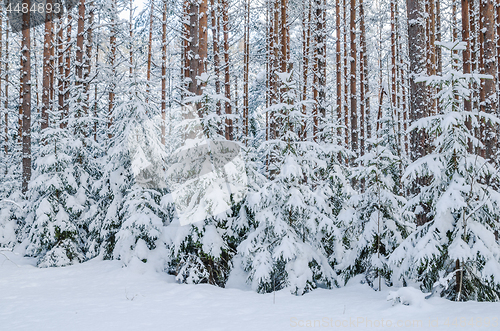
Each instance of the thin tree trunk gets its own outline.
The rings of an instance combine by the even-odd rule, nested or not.
[[[397,80],[397,75],[396,60],[397,56],[396,51],[396,27],[395,0],[392,0],[390,5],[391,15],[391,108],[393,113],[392,115],[397,121],[397,114],[398,112],[396,100]],[[400,141],[400,133],[399,130],[396,134],[397,141]]]
[[[146,99],[146,103],[150,102],[149,101],[150,89],[151,76],[152,58],[153,27],[154,9],[154,0],[151,0],[150,12],[149,21],[149,31],[148,46],[147,67],[147,72],[146,76],[147,80]]]
[[[90,98],[89,87],[90,89],[90,83],[91,67],[92,63],[91,63],[93,47],[93,31],[94,11],[95,9],[93,1],[89,5],[89,16],[87,34],[86,57],[84,65],[84,73],[83,88],[85,101],[83,106],[85,114],[88,114],[88,109]],[[94,141],[96,141],[96,128],[95,124],[97,120],[96,118],[93,118],[94,124],[93,128],[94,130],[93,134],[94,138]]]
[[[83,70],[84,62],[83,64],[84,44],[83,46],[84,40],[84,31],[85,9],[85,0],[80,0],[79,10],[78,15],[77,32],[76,49],[75,66],[76,70],[76,86],[78,86],[82,83],[83,79]]]
[[[21,43],[22,57],[21,73],[22,81],[22,158],[23,169],[22,176],[22,191],[25,195],[28,189],[28,185],[31,178],[31,68],[30,59],[31,53],[30,46],[30,12],[22,14],[22,41]],[[30,0],[26,0],[29,9],[31,6]]]
[[[360,22],[361,34],[360,39],[361,47],[363,54],[362,60],[363,62],[363,77],[362,82],[364,89],[364,98],[362,101],[364,104],[365,110],[366,132],[366,138],[369,139],[371,138],[371,131],[370,104],[369,90],[368,71],[368,55],[366,39],[365,18],[364,5],[362,1],[360,3],[360,14],[362,18]]]
[[[342,67],[341,58],[341,37],[340,4],[340,0],[336,0],[336,90],[337,98],[336,102],[337,110],[337,118],[339,127],[337,131],[337,134],[340,140],[342,134],[342,130],[340,126],[342,122],[342,75],[341,71]]]
[[[219,3],[218,1],[216,7],[214,0],[211,0],[211,22],[212,26],[213,48],[214,64],[215,84],[216,94],[219,95],[220,93],[220,69],[219,46]],[[218,101],[216,105],[216,114],[220,116],[221,115],[220,102]],[[247,30],[245,27],[245,38],[247,38],[246,34]]]
[[[322,120],[325,120],[326,114],[325,102],[326,96],[325,87],[326,89],[326,51],[325,20],[325,12],[326,10],[324,0],[315,0],[316,4],[316,17],[315,50],[315,57],[317,71],[316,72],[318,79],[317,89],[318,89],[318,101],[317,107]],[[319,132],[319,123],[316,117],[315,126],[317,131]],[[316,140],[316,133],[314,137]]]
[[[224,59],[224,75],[225,97],[229,100],[231,99],[230,76],[229,49],[229,35],[228,26],[229,22],[228,13],[228,0],[222,0],[222,15],[223,37]],[[230,101],[225,101],[225,112],[226,116],[225,123],[225,137],[228,141],[233,139],[233,126],[232,119],[229,117],[232,113]]]
[[[8,153],[8,140],[9,142],[8,133],[8,127],[9,119],[8,115],[9,93],[9,76],[8,72],[9,68],[9,30],[10,32],[8,18],[6,18],[6,27],[5,32],[6,30],[5,45],[5,96],[4,107],[6,111],[5,114],[5,147],[4,145],[5,155],[9,154]]]
[[[164,146],[166,142],[165,140],[166,130],[165,131],[166,117],[166,93],[167,95],[166,86],[166,82],[167,48],[167,0],[163,0],[163,6],[162,29],[162,79],[161,77],[162,84],[161,116],[162,117],[161,130],[161,142]]]
[[[110,64],[112,72],[111,75],[112,82],[111,82],[109,91],[108,96],[109,103],[108,104],[108,138],[110,139],[112,138],[111,127],[113,123],[113,119],[112,114],[114,107],[115,91],[114,93],[115,86],[116,72],[116,68],[115,64],[116,60],[116,21],[115,17],[116,13],[116,0],[112,0],[111,24],[110,45],[111,54],[110,59]]]
[[[64,88],[65,93],[64,98],[65,103],[64,104],[63,118],[65,119],[63,121],[65,129],[67,126],[67,120],[69,113],[69,107],[70,85],[70,81],[71,59],[71,40],[72,30],[71,25],[72,17],[69,11],[68,13],[67,18],[66,44],[67,44],[66,52]]]
[[[349,112],[348,101],[350,96],[349,91],[349,86],[348,71],[347,60],[348,56],[347,51],[348,47],[347,46],[347,7],[346,0],[344,0],[342,5],[343,9],[343,54],[344,76],[344,114],[345,136],[345,146],[348,150],[350,147],[350,142],[349,137],[350,133],[349,128]]]
[[[44,50],[43,51],[43,79],[42,102],[41,125],[41,130],[48,128],[49,122],[49,112],[51,105],[52,101],[50,97],[52,87],[51,83],[51,76],[53,75],[51,63],[51,50],[53,46],[52,39],[53,41],[53,32],[52,13],[47,12],[45,18]],[[53,2],[51,0],[47,0],[47,4],[51,4]]]
[[[60,119],[59,127],[62,129],[64,128],[63,115],[64,117],[64,65],[65,67],[64,58],[63,31],[63,19],[59,17],[57,27],[58,25],[57,36],[57,44],[58,66],[58,107]]]
[[[248,142],[249,130],[249,58],[249,54],[250,18],[250,0],[245,0],[246,11],[245,14],[245,22],[244,45],[244,80],[243,111],[243,127],[245,139],[245,146]],[[214,47],[214,53],[215,51],[215,45]]]
[[[463,62],[463,74],[471,74],[471,46],[469,29],[469,0],[462,0],[461,3],[462,39],[466,44],[466,49],[462,52]],[[464,111],[469,113],[469,115],[472,110],[470,97],[469,99],[464,99]],[[466,123],[466,127],[472,132],[472,126],[471,119],[472,118],[468,117]],[[471,154],[473,151],[472,141],[468,138],[468,150]]]
[[[129,36],[130,40],[129,51],[129,67],[130,65],[129,72],[129,77],[132,78],[133,74],[133,0],[130,0],[129,7]]]
[[[3,7],[0,7],[0,65],[1,65],[3,53]],[[5,138],[7,137],[8,131],[8,110],[9,109],[5,108],[5,129]],[[1,82],[2,84],[2,75],[7,74],[2,72],[2,68],[0,66],[0,94],[1,96],[2,87]],[[4,147],[5,151],[5,155],[7,155],[8,148],[7,147],[7,140],[5,140],[5,145]],[[0,121],[1,123],[1,118]]]
[[[350,25],[350,60],[351,64],[350,75],[350,86],[351,108],[351,140],[352,148],[353,152],[357,155],[359,153],[358,148],[358,124],[357,111],[356,72],[357,67],[356,32],[356,0],[351,0]]]
[[[359,5],[360,27],[361,32],[360,37],[360,54],[359,58],[360,66],[359,73],[360,71],[360,154],[362,157],[365,153],[365,141],[366,137],[365,132],[365,123],[366,125],[365,112],[368,104],[366,101],[366,89],[368,85],[366,82],[367,76],[366,49],[365,30],[364,19],[365,21],[364,13],[364,9],[363,0],[359,0]]]
[[[308,81],[308,73],[310,50],[310,35],[311,31],[310,27],[311,15],[311,1],[304,1],[303,4],[302,22],[303,42],[303,81],[302,100],[307,101]],[[304,117],[302,122],[301,133],[301,139],[304,140],[307,138],[306,122],[306,118],[307,110],[306,104],[302,104],[302,113]]]
[[[436,75],[436,51],[435,42],[436,32],[435,34],[436,26],[435,0],[429,0],[429,14],[430,18],[429,25],[429,37],[428,35],[429,48],[430,64],[429,62],[430,70],[430,75]],[[431,114],[438,114],[437,107],[437,99],[433,96],[435,96],[436,92],[435,88],[429,88],[430,96],[430,102],[431,108],[430,110]]]
[[[441,0],[435,0],[436,2],[436,39],[437,43],[442,41],[441,32],[441,8],[440,4]],[[442,48],[437,46],[436,50],[437,72],[438,76],[442,74]]]

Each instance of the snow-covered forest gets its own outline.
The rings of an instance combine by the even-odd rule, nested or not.
[[[94,259],[118,260],[125,266],[143,264],[175,277],[178,283],[204,283],[224,287],[235,272],[256,292],[267,293],[284,289],[299,296],[319,288],[338,289],[354,278],[377,290],[389,287],[412,287],[428,294],[456,301],[500,301],[500,140],[500,2],[491,0],[155,0],[77,0],[61,15],[46,14],[42,24],[30,23],[30,12],[15,16],[12,7],[1,7],[0,25],[0,247],[33,259],[39,268],[69,266]]]

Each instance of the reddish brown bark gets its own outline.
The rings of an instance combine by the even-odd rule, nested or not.
[[[22,192],[26,193],[28,189],[28,185],[31,178],[31,66],[30,59],[31,53],[30,46],[30,12],[22,14],[22,39],[21,43],[22,57],[21,65],[22,89],[22,159]],[[30,0],[26,0],[29,9],[31,4]]]
[[[51,83],[52,79],[53,73],[51,62],[51,56],[53,45],[52,41],[53,39],[53,32],[52,13],[47,13],[45,19],[45,31],[44,38],[43,59],[42,96],[41,126],[41,131],[47,128],[49,124],[49,112],[51,105],[51,101],[50,95],[53,88]],[[52,0],[47,0],[47,4],[52,3]]]
[[[154,7],[154,0],[151,0],[150,12],[149,19],[149,31],[148,46],[147,67],[146,79],[147,79],[146,99],[146,103],[150,102],[149,101],[150,89],[151,74],[152,60],[152,53],[153,33],[153,29]]]
[[[108,138],[110,139],[112,138],[111,127],[113,123],[113,119],[112,114],[114,107],[115,91],[114,93],[115,86],[114,79],[116,76],[116,68],[115,64],[116,60],[116,47],[117,49],[116,40],[116,24],[115,17],[114,13],[116,13],[116,0],[112,0],[112,11],[113,13],[111,22],[111,26],[112,32],[110,35],[110,49],[111,53],[110,58],[110,64],[112,72],[112,76],[113,80],[109,89],[108,98],[109,103],[108,104]]]
[[[225,97],[229,100],[231,100],[230,75],[229,50],[229,32],[228,5],[228,0],[221,0],[222,6],[222,16],[223,20],[222,24],[223,28],[223,38],[224,60],[224,77]],[[228,141],[233,139],[233,123],[232,118],[226,117],[225,122],[225,137]],[[226,116],[230,116],[232,114],[231,105],[229,101],[225,101],[225,112]]]
[[[161,115],[162,119],[161,128],[161,143],[165,146],[166,130],[165,132],[166,116],[166,97],[167,99],[166,82],[167,50],[167,1],[163,0],[163,4],[162,31],[162,73],[161,84],[162,88],[161,99]]]
[[[350,79],[351,115],[351,127],[351,141],[352,151],[355,153],[359,153],[358,148],[358,130],[357,105],[356,72],[357,66],[356,31],[356,0],[351,0],[350,27],[350,58],[351,62],[350,69]]]
[[[250,0],[246,0],[245,3],[246,8],[245,15],[245,23],[244,46],[244,77],[243,90],[244,88],[243,97],[243,128],[245,139],[245,145],[248,141],[249,129],[249,61],[250,56],[249,51],[250,22]]]

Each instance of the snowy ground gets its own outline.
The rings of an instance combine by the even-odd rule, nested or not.
[[[422,295],[409,289],[403,289],[412,304],[408,305],[396,304],[386,300],[391,291],[375,292],[365,285],[353,284],[343,288],[332,290],[320,289],[300,297],[292,296],[287,290],[276,293],[273,305],[273,294],[261,295],[248,290],[232,288],[223,289],[207,285],[182,285],[175,282],[172,276],[149,271],[143,266],[122,267],[119,261],[91,261],[70,267],[41,269],[34,267],[32,261],[8,251],[0,251],[0,330],[86,330],[204,330],[253,330],[342,329],[365,330],[405,329],[421,330],[500,330],[500,303],[457,303],[437,298],[424,301]]]

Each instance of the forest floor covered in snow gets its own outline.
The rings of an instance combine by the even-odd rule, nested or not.
[[[424,299],[424,294],[410,288],[400,289],[398,293],[407,306],[387,299],[394,296],[396,289],[386,289],[380,292],[375,292],[365,284],[353,282],[342,288],[330,290],[318,289],[303,296],[294,296],[286,289],[273,294],[258,294],[244,287],[223,289],[208,285],[192,285],[178,284],[172,276],[150,270],[142,262],[123,269],[121,261],[109,261],[95,260],[73,266],[57,268],[36,268],[34,261],[8,251],[0,251],[0,330],[138,330],[142,331],[157,330],[229,330],[248,331],[253,330],[335,329],[372,330],[397,329],[430,330],[499,330],[500,303],[452,302],[439,298]],[[238,282],[236,277],[230,283],[235,287]]]

